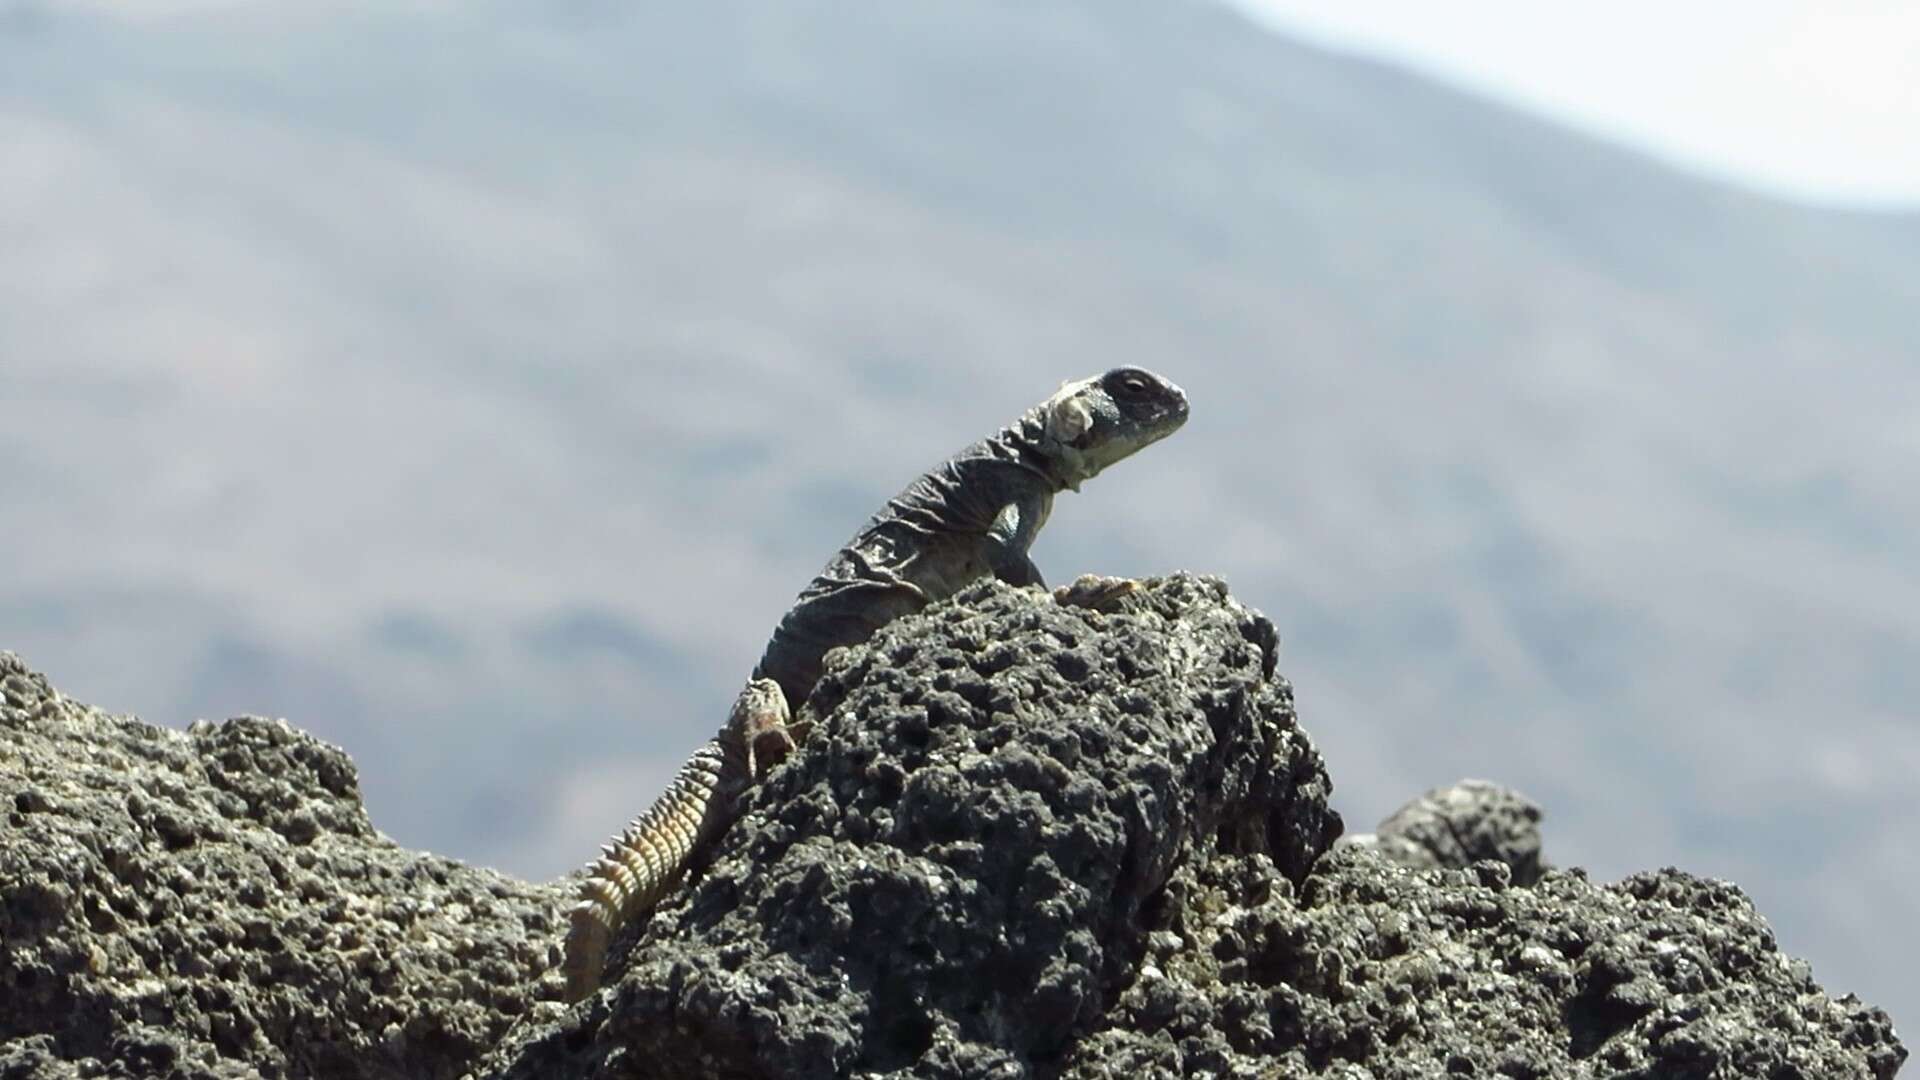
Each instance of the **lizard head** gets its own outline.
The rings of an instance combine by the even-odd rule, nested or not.
[[[1072,490],[1110,465],[1177,430],[1188,418],[1189,408],[1185,393],[1175,384],[1143,368],[1119,367],[1100,375],[1066,383],[1040,407],[1045,434],[1061,462],[1064,485]]]

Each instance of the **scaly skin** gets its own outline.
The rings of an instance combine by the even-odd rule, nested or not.
[[[1182,426],[1189,410],[1182,390],[1142,368],[1120,368],[1068,384],[1004,429],[961,450],[887,502],[806,587],[780,622],[725,727],[684,765],[664,794],[613,841],[589,870],[571,914],[563,964],[569,1002],[582,999],[599,985],[607,947],[623,927],[658,901],[677,881],[692,854],[730,824],[740,794],[795,745],[787,720],[820,678],[823,656],[832,648],[865,642],[880,626],[943,598],[989,573],[1014,585],[1045,585],[1028,549],[1050,513],[1053,498]],[[1060,603],[1101,608],[1134,588],[1130,579],[1085,576],[1053,592]]]
[[[568,1001],[579,1001],[597,988],[606,951],[616,930],[656,903],[674,885],[694,850],[719,834],[730,821],[736,796],[793,748],[786,705],[775,682],[753,678],[737,698],[726,726],[682,765],[664,793],[606,846],[581,885],[577,904],[571,909],[562,966]]]

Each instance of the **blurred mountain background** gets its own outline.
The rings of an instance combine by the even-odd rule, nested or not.
[[[523,5],[519,3],[222,6],[156,20],[106,8],[0,3],[0,640],[79,698],[166,724],[249,712],[286,717],[354,754],[375,819],[399,841],[542,878],[580,865],[716,725],[790,597],[873,508],[917,473],[1073,378],[1123,362],[1154,367],[1187,387],[1195,418],[1178,436],[1060,500],[1034,555],[1049,575],[1212,571],[1278,623],[1304,721],[1327,756],[1350,827],[1362,830],[1426,787],[1476,775],[1515,785],[1545,804],[1549,857],[1606,878],[1667,864],[1739,882],[1826,986],[1919,1017],[1920,804],[1920,485],[1920,214],[1809,208],[1725,186],[1390,67],[1290,42],[1220,5],[1174,0]]]

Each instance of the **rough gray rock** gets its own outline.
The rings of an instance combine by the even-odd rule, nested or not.
[[[1378,1080],[1463,1076],[1546,1079],[1892,1078],[1906,1056],[1885,1013],[1849,996],[1833,1000],[1813,982],[1808,965],[1780,954],[1769,929],[1737,887],[1670,869],[1636,875],[1614,886],[1594,886],[1580,871],[1550,871],[1531,889],[1512,887],[1504,864],[1485,860],[1466,870],[1409,871],[1364,848],[1341,848],[1322,861],[1298,892],[1259,860],[1232,856],[1176,872],[1135,981],[1080,1049],[1064,1076],[1363,1077]]]
[[[1219,582],[1182,576],[1147,586],[1110,615],[1055,604],[1042,593],[985,581],[922,613],[897,620],[829,667],[802,714],[816,723],[802,751],[758,788],[697,885],[657,910],[629,968],[587,1006],[494,1059],[510,1076],[822,1077],[855,1073],[965,1077],[1027,1074],[1063,1063],[1132,975],[1162,885],[1180,861],[1259,853],[1279,875],[1299,880],[1338,831],[1322,762],[1295,723],[1287,683],[1271,677],[1277,644],[1271,623],[1228,600]]]
[[[986,582],[845,652],[806,706],[816,731],[791,763],[768,778],[693,886],[658,909],[609,987],[580,1007],[531,1021],[488,1058],[481,1075],[512,1077],[1146,1076],[1891,1077],[1904,1055],[1883,1012],[1823,994],[1734,887],[1664,870],[1604,888],[1568,872],[1516,890],[1507,864],[1485,860],[1465,870],[1413,872],[1363,850],[1325,852],[1338,832],[1320,759],[1295,723],[1270,623],[1235,604],[1215,580],[1179,576],[1150,583],[1111,616],[1059,608],[1030,593]],[[1476,855],[1522,847],[1471,844]]]
[[[806,743],[762,784],[689,882],[617,945],[606,987],[573,1009],[558,1004],[556,976],[534,977],[558,940],[566,895],[392,848],[366,824],[344,756],[280,725],[244,720],[182,734],[106,718],[62,700],[9,660],[0,773],[11,807],[0,842],[0,1077],[154,1076],[793,1077],[1120,1077],[1892,1078],[1906,1056],[1884,1012],[1821,990],[1734,886],[1663,869],[1605,887],[1563,870],[1516,889],[1508,863],[1486,859],[1461,869],[1409,870],[1366,848],[1339,847],[1321,760],[1295,722],[1271,624],[1233,602],[1218,581],[1181,575],[1148,583],[1110,615],[1058,606],[1038,592],[985,582],[836,654],[804,711],[816,724]]]
[[[1467,779],[1445,788],[1432,789],[1396,810],[1370,834],[1353,834],[1340,840],[1340,845],[1372,848],[1395,863],[1415,869],[1463,868],[1486,858],[1507,864],[1514,885],[1527,886],[1536,882],[1544,869],[1540,828],[1542,808],[1519,792],[1488,781]]]
[[[526,1008],[556,933],[563,891],[397,847],[374,830],[360,800],[353,762],[342,752],[278,722],[249,717],[177,731],[110,716],[67,699],[10,653],[0,653],[0,1077],[455,1077]]]

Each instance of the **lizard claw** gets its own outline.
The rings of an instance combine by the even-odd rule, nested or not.
[[[1101,611],[1111,610],[1111,605],[1120,598],[1135,591],[1140,584],[1136,579],[1090,574],[1082,574],[1070,584],[1057,587],[1053,592],[1056,602],[1062,605],[1080,607]]]

